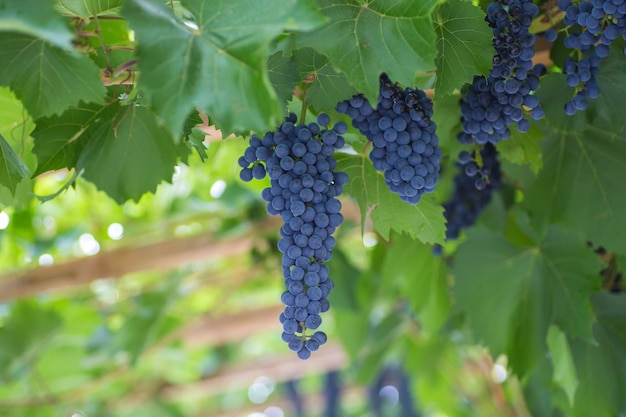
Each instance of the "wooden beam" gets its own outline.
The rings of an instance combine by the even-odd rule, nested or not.
[[[62,263],[25,270],[8,272],[0,276],[0,302],[46,291],[86,284],[97,279],[106,278],[118,278],[127,274],[140,271],[171,269],[193,261],[205,261],[242,254],[251,251],[253,243],[252,233],[244,237],[220,241],[210,234],[204,234],[158,242],[138,247],[124,247],[86,257],[75,259]]]
[[[245,337],[258,332],[271,329],[276,329],[278,335],[280,335],[280,323],[278,317],[285,307],[280,305],[244,311],[231,315],[215,316],[206,316],[199,319],[185,327],[179,335],[186,345],[191,346],[214,346],[243,340]]]
[[[255,235],[277,228],[281,221],[279,217],[271,217],[254,227],[242,237],[220,240],[211,234],[204,234],[167,240],[136,247],[122,247],[93,255],[70,260],[62,263],[25,270],[11,271],[0,275],[0,302],[48,291],[83,285],[102,278],[118,278],[128,274],[141,271],[173,269],[182,265],[197,261],[206,261],[239,255],[248,252],[252,249]],[[356,204],[350,199],[342,199],[343,205],[342,212],[345,218],[357,221],[361,217]]]

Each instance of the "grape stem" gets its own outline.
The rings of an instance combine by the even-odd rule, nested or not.
[[[368,150],[372,143],[369,139],[365,144],[363,148],[362,154],[363,153],[365,155],[367,150]]]
[[[112,72],[112,67],[109,47],[107,45],[102,34],[98,16],[96,13],[93,18],[95,27],[94,32],[98,38],[100,42],[104,52],[107,64],[107,69]],[[95,4],[92,0],[92,5],[95,10]]]
[[[302,102],[302,106],[300,116],[300,123],[302,124],[306,123],[305,122],[307,107],[307,89],[302,89],[302,99],[301,97]]]

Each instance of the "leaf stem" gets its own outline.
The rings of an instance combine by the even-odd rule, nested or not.
[[[173,0],[170,0],[170,6],[172,10],[173,13],[175,13],[174,4],[173,5]]]
[[[112,66],[111,62],[110,51],[105,41],[100,28],[99,18],[96,13],[94,16],[94,23],[95,27],[94,31],[96,34],[103,48],[105,56],[106,56],[107,68],[112,71]],[[93,0],[92,1],[92,5],[95,11],[95,5]]]
[[[132,60],[127,62],[126,62],[117,67],[113,72],[112,76],[113,78],[117,78],[119,76],[123,73],[127,71],[132,67],[137,64],[137,60]]]
[[[41,196],[33,193],[34,197],[38,199],[39,201],[43,203],[57,197],[63,192],[73,185],[78,177],[78,176],[82,174],[82,170],[80,171],[74,170],[73,174],[69,181],[63,185],[60,189],[55,192],[51,194]]]
[[[307,107],[307,89],[303,89],[302,92],[302,99],[301,97],[302,102],[302,106],[300,116],[300,123],[302,124],[306,123],[305,122]]]

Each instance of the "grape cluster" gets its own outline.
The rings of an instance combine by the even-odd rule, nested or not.
[[[441,149],[438,145],[439,140],[436,134],[436,125],[431,119],[433,112],[432,102],[421,90],[408,88],[404,89],[392,83],[386,74],[382,74],[377,106],[375,110],[363,95],[355,95],[351,99],[338,103],[337,111],[349,115],[353,125],[374,145],[369,155],[375,169],[383,171],[386,184],[392,192],[399,194],[402,200],[416,205],[424,193],[432,192],[439,177]]]
[[[286,289],[280,298],[286,307],[279,317],[283,327],[282,338],[301,359],[306,359],[327,340],[326,333],[319,331],[307,335],[307,330],[316,330],[323,323],[320,314],[329,310],[328,296],[334,285],[325,262],[331,258],[335,240],[332,234],[343,221],[340,202],[337,198],[348,178],[344,172],[334,172],[336,162],[333,156],[335,148],[342,148],[345,140],[341,135],[346,132],[347,126],[342,122],[335,124],[333,129],[326,129],[331,119],[325,114],[319,114],[318,123],[296,124],[296,115],[291,113],[276,131],[266,133],[262,138],[254,135],[250,139],[250,144],[238,161],[241,168],[240,176],[243,181],[265,178],[266,172],[270,179],[270,187],[263,189],[262,196],[267,203],[267,210],[270,215],[280,215],[284,223],[280,230],[281,238],[277,246],[282,254],[282,269]]]
[[[510,134],[509,126],[517,122],[517,127],[520,132],[527,132],[531,125],[526,116],[528,112],[533,119],[541,119],[545,114],[533,92],[539,88],[539,77],[545,73],[546,67],[540,64],[533,67],[532,60],[534,53],[535,36],[529,32],[530,23],[538,13],[538,7],[529,0],[500,0],[489,4],[486,19],[493,32],[493,45],[496,51],[488,77],[475,76],[471,85],[465,85],[462,90],[461,106],[462,118],[462,130],[457,137],[459,141],[466,144],[479,143],[477,144],[495,143],[508,138]]]
[[[564,24],[568,26],[568,34],[564,40],[565,47],[575,52],[575,57],[570,57],[564,62],[563,71],[567,76],[567,84],[571,87],[575,87],[576,92],[572,99],[565,104],[565,113],[571,115],[586,109],[588,105],[588,98],[597,98],[599,94],[599,89],[596,79],[601,59],[606,58],[609,54],[610,46],[619,36],[626,40],[626,0],[600,0],[584,1],[558,0],[558,8],[566,13],[563,19]]]
[[[457,239],[462,229],[472,226],[478,217],[491,200],[492,193],[500,187],[501,173],[496,147],[489,143],[480,149],[480,157],[481,167],[478,166],[476,153],[462,152],[459,159],[459,165],[462,170],[454,179],[454,191],[449,200],[443,204],[445,217],[447,222],[446,238],[450,240]]]

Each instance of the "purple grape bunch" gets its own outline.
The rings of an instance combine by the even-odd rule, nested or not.
[[[563,72],[567,77],[566,81],[569,86],[575,88],[575,94],[565,105],[564,110],[567,115],[572,115],[579,111],[584,111],[588,106],[588,99],[598,98],[600,91],[596,79],[601,60],[609,55],[611,43],[620,37],[626,40],[626,0],[600,0],[584,1],[558,0],[558,8],[566,13],[562,21],[568,28],[568,34],[564,39],[564,46],[572,51],[571,56],[563,63]]]
[[[353,124],[373,145],[369,156],[376,170],[383,171],[386,184],[392,192],[399,194],[402,200],[416,205],[423,194],[432,192],[439,177],[440,163],[442,153],[436,133],[436,124],[431,119],[433,112],[433,103],[422,90],[402,87],[396,85],[384,73],[380,77],[380,87],[377,105],[374,109],[362,93],[337,104],[337,111],[349,115]]]
[[[300,359],[307,359],[327,341],[326,333],[317,330],[322,323],[321,313],[328,311],[330,306],[327,298],[334,286],[325,262],[330,261],[335,244],[334,231],[342,224],[341,203],[338,199],[348,178],[344,172],[335,172],[336,162],[332,153],[345,144],[343,136],[348,126],[341,121],[328,130],[330,119],[325,113],[318,116],[318,123],[298,124],[295,114],[291,113],[276,131],[268,132],[262,137],[251,135],[249,146],[238,162],[241,168],[240,176],[243,181],[249,181],[253,178],[262,179],[267,174],[270,179],[270,187],[263,189],[262,197],[267,203],[267,212],[271,215],[280,215],[284,223],[281,228],[278,248],[282,254],[282,269],[286,290],[280,295],[285,308],[279,317],[283,327],[282,338]]]
[[[477,143],[481,145],[488,143],[495,144],[510,137],[510,126],[516,123],[519,132],[529,131],[530,125],[527,115],[535,119],[542,119],[545,114],[533,92],[539,88],[539,79],[546,71],[545,65],[539,64],[533,66],[532,59],[534,55],[535,36],[528,31],[534,17],[538,15],[538,7],[529,0],[498,0],[489,4],[486,19],[493,32],[493,45],[496,51],[488,77],[475,75],[472,84],[467,84],[462,88],[461,95],[462,130],[457,137],[460,142],[467,144]]]
[[[472,226],[491,200],[493,193],[499,189],[501,181],[501,173],[497,150],[492,144],[488,143],[480,149],[481,168],[477,165],[477,153],[462,152],[459,159],[459,166],[461,170],[454,178],[454,190],[448,201],[443,204],[445,217],[447,222],[446,239],[453,240],[458,238],[462,229]]]

